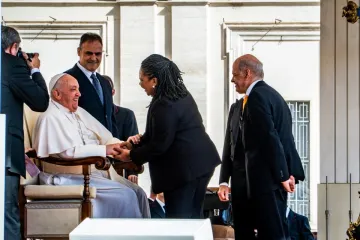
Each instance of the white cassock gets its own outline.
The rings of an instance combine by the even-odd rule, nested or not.
[[[69,159],[93,156],[97,156],[106,157],[106,144],[118,142],[106,128],[84,109],[79,106],[76,112],[71,112],[66,108],[51,99],[48,109],[40,115],[36,123],[32,137],[33,145],[37,153],[38,157],[58,156]],[[125,218],[150,217],[150,212],[147,198],[145,193],[141,188],[120,176],[116,172],[112,167],[107,171],[97,171],[93,165],[91,171],[90,186],[96,187],[97,191],[96,197],[93,201],[93,217],[102,218]],[[51,164],[43,163],[43,172],[40,173],[40,180],[41,184],[52,185],[83,185],[82,166],[70,167],[58,166]]]

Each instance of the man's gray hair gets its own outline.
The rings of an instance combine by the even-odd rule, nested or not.
[[[19,33],[14,28],[7,26],[3,26],[2,24],[1,29],[1,40],[2,38],[1,45],[2,49],[4,49],[4,50],[10,47],[15,43],[20,44],[21,40]]]
[[[256,77],[260,78],[264,78],[263,64],[259,61],[255,61],[247,59],[241,59],[239,62],[239,70],[241,71],[245,69],[249,69]]]

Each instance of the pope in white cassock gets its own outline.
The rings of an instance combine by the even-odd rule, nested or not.
[[[117,149],[121,141],[112,137],[111,133],[99,122],[95,118],[82,108],[77,106],[80,95],[79,86],[77,80],[68,74],[58,74],[52,78],[49,84],[49,90],[51,94],[51,99],[48,109],[44,113],[40,115],[37,121],[32,135],[33,145],[39,157],[57,156],[68,159],[95,156],[105,157],[108,155],[117,155],[116,147]],[[118,175],[112,167],[107,171],[101,171],[92,166],[91,171],[90,186],[97,187],[96,198],[92,201],[93,205],[93,217],[98,218],[146,218],[150,217],[150,212],[147,197],[144,191],[138,186]],[[39,173],[40,183],[47,185],[83,185],[82,166],[71,167],[57,166],[48,163],[44,163],[43,168],[44,172]]]

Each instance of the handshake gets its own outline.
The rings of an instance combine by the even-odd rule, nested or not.
[[[129,137],[128,140],[120,143],[118,143],[106,145],[106,155],[111,155],[116,159],[120,160],[124,162],[129,162],[131,161],[130,156],[130,150],[132,150],[132,143],[136,144],[140,143],[140,140],[142,135],[138,134],[137,135]]]

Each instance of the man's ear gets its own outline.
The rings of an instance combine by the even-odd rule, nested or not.
[[[58,89],[53,89],[52,92],[53,97],[57,100],[60,100],[61,99],[61,95]]]
[[[16,56],[18,52],[19,48],[19,43],[13,43],[9,48],[4,51],[14,56]]]
[[[245,77],[249,77],[251,74],[251,73],[250,69],[246,69],[245,73]]]
[[[77,51],[78,56],[80,56],[81,47],[79,47],[78,46]]]

